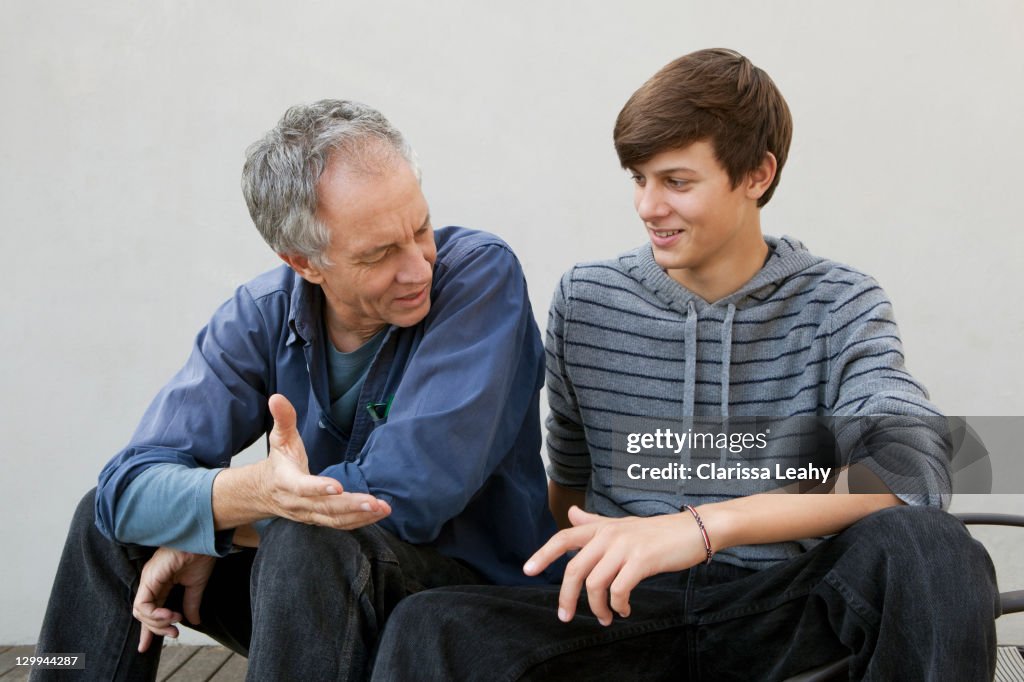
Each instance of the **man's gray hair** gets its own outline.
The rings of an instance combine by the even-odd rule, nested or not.
[[[253,221],[265,240],[276,253],[306,256],[317,268],[331,265],[325,255],[330,242],[330,232],[317,216],[317,183],[333,154],[344,154],[344,161],[351,171],[362,174],[374,174],[390,170],[398,155],[409,163],[417,178],[420,174],[414,153],[402,134],[377,110],[356,102],[337,100],[322,100],[309,105],[296,105],[287,110],[274,129],[248,148],[242,175],[242,189]]]

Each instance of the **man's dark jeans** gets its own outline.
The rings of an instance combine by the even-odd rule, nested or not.
[[[478,583],[481,579],[472,569],[429,548],[404,543],[374,525],[353,531],[341,531],[278,519],[267,527],[258,550],[244,550],[218,560],[200,606],[201,625],[189,625],[249,658],[249,680],[332,680],[368,678],[379,635],[391,611],[406,595],[435,586]],[[105,538],[94,525],[94,492],[87,494],[76,511],[51,594],[37,649],[39,653],[84,652],[86,671],[36,671],[33,679],[42,680],[73,675],[92,680],[148,680],[156,677],[162,638],[156,638],[146,654],[137,653],[141,625],[132,616],[132,605],[142,567],[154,549],[122,546]],[[176,588],[166,604],[180,613],[181,590]]]
[[[949,680],[959,682],[993,679],[996,643],[994,620],[999,611],[994,569],[986,552],[954,517],[936,509],[897,507],[874,513],[802,556],[757,572],[718,563],[647,579],[631,594],[632,615],[605,628],[597,623],[581,595],[578,616],[568,625],[556,619],[558,588],[471,586],[433,590],[409,597],[392,615],[382,641],[373,680],[402,681],[411,679],[456,680],[574,679],[579,680],[778,680],[851,655],[850,679],[889,681]]]

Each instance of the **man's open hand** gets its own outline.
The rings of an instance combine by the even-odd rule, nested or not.
[[[706,550],[693,517],[688,513],[646,517],[609,518],[586,512],[573,505],[568,512],[573,527],[558,532],[527,561],[523,571],[529,575],[537,575],[564,553],[577,549],[581,551],[567,564],[560,592],[558,617],[565,622],[572,621],[580,592],[585,583],[590,609],[604,626],[612,622],[612,610],[624,618],[630,614],[629,595],[641,580],[656,574],[687,569],[706,559]]]
[[[138,650],[145,653],[156,636],[178,637],[179,631],[175,625],[182,620],[182,614],[168,609],[163,606],[173,586],[179,584],[184,586],[183,611],[188,621],[194,624],[200,623],[199,608],[204,590],[214,567],[216,558],[163,547],[157,550],[143,568],[139,587],[133,606],[133,616],[142,623],[142,628]]]
[[[340,483],[333,478],[310,475],[306,452],[296,425],[296,413],[290,402],[282,395],[276,394],[269,399],[269,408],[275,423],[269,437],[270,451],[259,481],[259,494],[269,506],[272,515],[287,518],[299,522],[349,530],[375,523],[391,513],[391,508],[387,503],[368,494],[344,492]]]

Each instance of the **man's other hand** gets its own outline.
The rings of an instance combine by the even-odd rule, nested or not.
[[[200,624],[200,605],[203,593],[216,561],[214,557],[160,547],[143,567],[139,586],[133,606],[133,616],[143,624],[138,649],[139,653],[147,651],[155,636],[178,637],[179,631],[174,625],[182,621],[182,615],[163,606],[173,586],[179,584],[185,586],[182,608],[189,623]]]

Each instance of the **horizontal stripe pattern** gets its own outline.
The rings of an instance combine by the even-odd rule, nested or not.
[[[877,282],[857,270],[814,256],[794,239],[765,237],[774,252],[762,270],[737,293],[710,305],[669,278],[656,264],[648,245],[612,260],[578,265],[562,277],[550,308],[546,340],[549,413],[546,439],[551,479],[562,485],[586,491],[589,510],[611,516],[672,513],[683,504],[700,504],[725,498],[692,493],[684,481],[674,490],[644,488],[641,482],[622,484],[626,456],[622,450],[622,432],[636,424],[680,425],[689,417],[721,417],[723,398],[731,417],[779,416],[928,415],[942,414],[929,402],[926,390],[904,367],[903,351],[890,302]],[[812,541],[741,547],[723,552],[720,560],[757,569],[814,546]],[[916,439],[914,445],[924,463],[912,464],[941,481],[942,468],[933,444]],[[686,325],[691,305],[696,315],[695,371],[692,385],[686,384]],[[919,504],[943,504],[940,496],[904,496],[907,502]],[[735,307],[729,334],[722,334],[730,304]],[[688,391],[692,396],[694,416],[682,414]],[[723,368],[728,362],[727,395],[723,396]],[[737,487],[737,495],[759,492],[754,483],[748,490]]]

